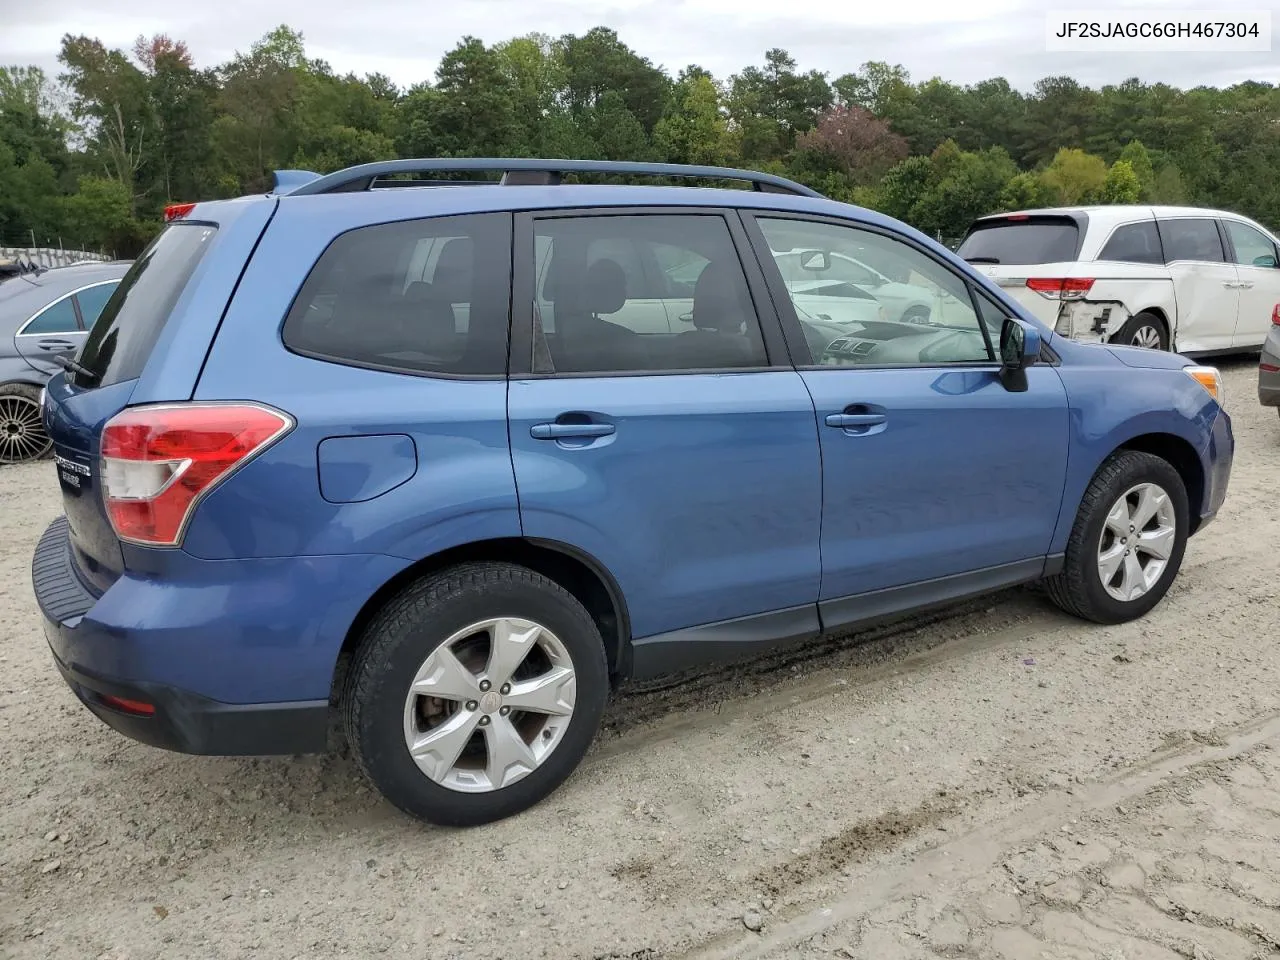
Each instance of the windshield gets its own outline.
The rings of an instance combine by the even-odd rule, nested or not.
[[[1056,218],[1000,219],[985,221],[973,227],[958,249],[957,254],[970,262],[981,263],[1025,265],[1074,261],[1078,255],[1079,231],[1076,221],[1065,217]]]

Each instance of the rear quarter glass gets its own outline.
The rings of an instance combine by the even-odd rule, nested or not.
[[[202,223],[176,223],[166,226],[127,272],[103,308],[88,336],[78,359],[83,371],[75,374],[75,385],[82,387],[100,387],[138,378],[176,302],[208,247],[217,227]]]

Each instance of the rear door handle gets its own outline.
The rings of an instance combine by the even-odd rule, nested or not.
[[[826,415],[825,424],[830,427],[847,429],[857,427],[863,427],[883,424],[888,420],[885,414],[848,414],[843,413]]]
[[[47,351],[51,351],[64,350],[75,346],[73,341],[61,339],[43,339],[36,342],[40,349]]]
[[[534,439],[545,440],[555,440],[567,438],[597,438],[615,434],[615,425],[605,423],[542,423],[531,426],[530,434]]]

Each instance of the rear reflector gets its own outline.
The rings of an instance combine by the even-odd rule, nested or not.
[[[1026,287],[1050,299],[1061,299],[1065,300],[1080,299],[1087,295],[1094,283],[1094,278],[1031,278],[1026,280]]]
[[[100,699],[104,705],[126,713],[142,716],[153,716],[157,709],[151,703],[101,694]]]
[[[171,204],[165,207],[164,212],[164,218],[167,223],[187,216],[194,208],[196,204],[192,202],[188,203]]]
[[[259,404],[209,403],[147,405],[126,409],[109,421],[103,429],[101,474],[104,501],[111,524],[120,540],[151,546],[175,546],[180,543],[187,524],[199,501],[227,477],[288,432],[295,425],[291,416]]]

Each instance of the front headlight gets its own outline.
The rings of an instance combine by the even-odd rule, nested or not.
[[[1217,401],[1220,406],[1225,406],[1225,391],[1220,372],[1216,367],[1204,365],[1191,365],[1183,368],[1184,372],[1202,386]]]

